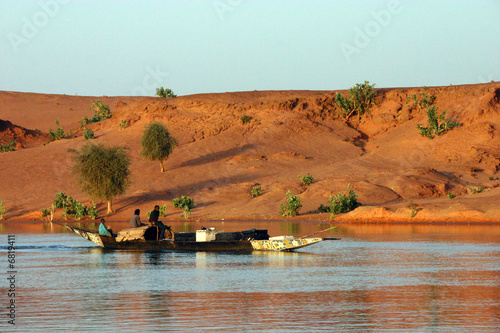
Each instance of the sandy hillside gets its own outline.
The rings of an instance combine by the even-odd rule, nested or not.
[[[279,219],[279,205],[285,202],[285,191],[300,195],[304,205],[298,220],[330,220],[329,214],[317,212],[318,206],[327,202],[329,196],[345,190],[349,183],[358,196],[362,206],[349,213],[338,215],[335,221],[399,221],[500,222],[500,83],[484,84],[427,88],[427,93],[436,96],[435,104],[440,113],[446,108],[446,116],[460,122],[462,126],[432,140],[421,136],[416,128],[417,124],[426,125],[426,112],[407,102],[408,97],[425,92],[423,88],[377,89],[376,104],[369,115],[359,122],[355,116],[349,124],[336,113],[335,91],[271,91],[192,95],[170,99],[131,97],[89,97],[8,92],[0,92],[0,143],[16,142],[17,151],[0,153],[0,197],[8,211],[4,217],[9,220],[41,219],[40,211],[51,204],[57,192],[62,191],[87,204],[91,199],[80,191],[71,172],[73,162],[67,149],[79,149],[86,142],[77,122],[84,116],[91,117],[90,103],[99,99],[112,107],[113,118],[87,126],[96,132],[95,142],[129,147],[133,183],[127,193],[114,201],[115,212],[108,220],[127,220],[136,207],[147,213],[156,204],[168,204],[168,216],[164,219],[179,220],[180,212],[171,206],[172,199],[184,195],[191,196],[197,204],[190,219],[224,220],[237,219]],[[165,164],[166,171],[161,174],[159,162],[144,161],[140,155],[140,139],[145,125],[153,120],[163,121],[180,142]],[[54,129],[57,118],[66,131],[73,130],[70,138],[48,143],[48,129]],[[299,177],[309,173],[315,178],[310,186],[302,186]],[[261,185],[263,195],[251,199],[250,188]],[[125,119],[132,125],[122,130],[119,123]],[[249,123],[243,124],[240,118],[245,115],[253,117]],[[410,203],[418,208],[415,216],[411,217]],[[105,212],[105,203],[99,203],[101,215]],[[481,193],[473,194],[479,187],[483,189]],[[456,195],[453,200],[448,197],[448,193]]]

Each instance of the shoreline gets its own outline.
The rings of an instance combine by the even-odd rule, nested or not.
[[[469,220],[471,221],[461,220],[437,219],[433,221],[427,220],[387,220],[381,219],[363,220],[359,219],[347,220],[332,220],[298,219],[186,219],[180,219],[176,220],[161,220],[165,223],[268,223],[272,224],[285,222],[296,223],[334,224],[337,225],[489,225],[493,226],[500,225],[500,221],[496,220]],[[8,220],[0,220],[0,224],[23,224],[32,223],[41,224],[50,223],[52,222],[40,219],[27,220],[25,219],[10,219]],[[74,220],[55,219],[55,220],[69,225],[76,224],[89,224],[100,223],[100,218],[94,220],[90,219]],[[111,220],[103,217],[107,223],[129,223],[128,220]]]

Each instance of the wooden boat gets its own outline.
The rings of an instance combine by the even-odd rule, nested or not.
[[[111,234],[106,235],[101,232],[84,229],[71,226],[64,223],[53,221],[55,223],[64,226],[80,236],[106,249],[152,250],[197,251],[291,251],[323,241],[328,240],[340,240],[340,238],[298,238],[291,236],[268,237],[267,230],[261,230],[253,229],[240,232],[233,232],[229,233],[216,231],[214,228],[199,230],[195,233],[191,232],[181,233],[174,233],[169,229],[165,232],[166,238],[162,239],[158,239],[159,229],[155,226],[149,226],[124,230],[115,235]],[[124,236],[128,231],[133,231],[141,237],[128,237]]]

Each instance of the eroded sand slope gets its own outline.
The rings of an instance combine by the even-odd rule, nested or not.
[[[90,199],[80,191],[71,172],[72,160],[68,149],[78,149],[86,143],[77,122],[84,116],[91,117],[90,103],[98,99],[111,106],[113,118],[87,126],[96,132],[95,142],[129,147],[132,160],[133,183],[127,193],[113,202],[117,212],[107,219],[114,220],[127,220],[134,208],[140,208],[145,213],[156,204],[168,204],[168,219],[180,219],[180,212],[171,206],[171,200],[182,195],[192,196],[197,204],[190,219],[279,219],[279,206],[288,190],[302,198],[303,206],[299,219],[329,219],[329,214],[318,214],[317,207],[326,203],[329,196],[345,190],[349,183],[363,205],[351,213],[336,216],[337,221],[447,221],[500,222],[500,182],[497,178],[500,170],[500,83],[484,84],[428,88],[426,93],[435,95],[439,114],[446,108],[446,115],[464,125],[432,140],[419,135],[416,124],[426,125],[426,110],[411,109],[412,102],[407,103],[408,97],[425,92],[423,88],[377,89],[376,106],[359,124],[355,117],[349,125],[336,114],[335,91],[271,91],[192,95],[170,99],[131,97],[88,97],[7,92],[0,93],[0,142],[5,143],[12,139],[18,143],[18,151],[0,154],[0,197],[8,211],[4,217],[10,220],[40,219],[40,210],[49,206],[57,192],[63,191],[81,201],[89,203]],[[165,164],[167,171],[161,174],[159,163],[146,161],[140,156],[140,139],[145,125],[153,120],[163,121],[180,142]],[[45,144],[49,129],[54,129],[57,117],[65,130],[73,129],[71,138]],[[308,173],[314,176],[314,182],[308,186],[302,186],[299,177]],[[262,196],[250,198],[250,188],[256,185],[262,186]],[[421,208],[412,219],[408,206],[411,202]],[[122,130],[118,124],[125,119],[132,125]],[[243,125],[241,118],[244,114],[253,118],[249,123]],[[470,194],[478,185],[485,189],[482,193]],[[105,204],[99,203],[100,212],[105,213]],[[457,196],[453,199],[448,198],[447,193]]]

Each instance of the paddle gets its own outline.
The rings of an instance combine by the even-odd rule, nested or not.
[[[316,232],[300,237],[301,238],[306,238],[313,235],[330,230],[335,229],[333,228],[337,228],[337,226],[332,226],[332,227]],[[339,238],[322,238],[325,240],[337,240],[341,238]]]

